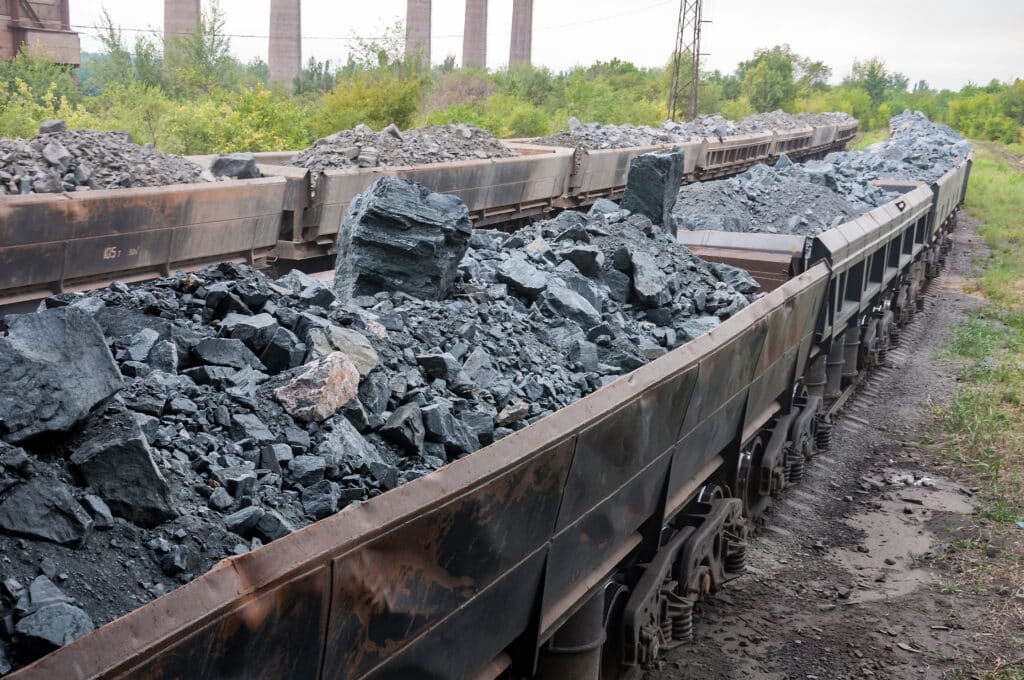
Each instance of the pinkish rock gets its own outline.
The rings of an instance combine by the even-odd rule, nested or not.
[[[333,352],[307,365],[307,369],[287,384],[274,391],[274,397],[293,418],[308,422],[313,421],[321,422],[331,417],[343,406],[357,395],[360,377],[359,372],[354,363],[343,352]]]

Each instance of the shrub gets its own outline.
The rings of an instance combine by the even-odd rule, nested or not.
[[[402,78],[389,72],[379,73],[357,72],[342,79],[334,89],[324,95],[312,121],[312,131],[320,137],[364,123],[378,130],[392,123],[402,128],[410,127],[419,107],[423,86],[422,80],[418,78]]]

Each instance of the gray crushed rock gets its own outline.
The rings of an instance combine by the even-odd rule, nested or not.
[[[872,192],[870,184],[876,180],[898,179],[934,182],[954,167],[958,161],[967,157],[972,149],[972,144],[947,126],[932,122],[923,113],[906,111],[891,119],[889,138],[861,152],[838,152],[829,154],[822,161],[812,161],[803,165],[812,180],[829,186],[850,199],[876,206],[886,202],[885,197]]]
[[[584,124],[574,117],[569,120],[568,129],[549,136],[530,140],[534,144],[559,147],[578,148],[593,150],[652,146],[679,142],[679,136],[668,130],[644,126],[636,126],[627,124],[619,125],[592,123]]]
[[[750,116],[738,122],[729,120],[719,114],[701,115],[694,120],[685,122],[667,121],[659,127],[590,123],[584,124],[575,118],[570,118],[568,129],[552,135],[532,140],[535,144],[595,150],[633,147],[677,143],[704,138],[723,138],[736,135],[779,130],[788,130],[815,124],[831,124],[853,119],[845,113],[799,114],[794,115],[780,111]]]
[[[842,124],[857,121],[854,117],[845,112],[823,112],[817,113],[806,112],[797,114],[795,118],[805,124],[816,125]]]
[[[684,186],[680,191],[674,213],[682,229],[713,230],[815,235],[894,199],[899,194],[876,187],[875,180],[899,180],[936,181],[970,153],[971,144],[948,127],[930,122],[923,113],[907,111],[891,119],[891,137],[863,151],[833,152],[821,160],[793,164],[784,155],[772,168],[760,164],[733,178]]]
[[[838,194],[827,187],[794,177],[762,163],[739,175],[729,179],[685,185],[679,192],[674,212],[679,228],[693,230],[815,235],[854,217],[860,213]]]
[[[431,301],[388,289],[339,302],[330,285],[297,271],[275,280],[244,266],[227,264],[131,286],[118,283],[101,290],[49,297],[44,315],[66,310],[93,319],[124,384],[111,399],[95,405],[70,434],[52,426],[44,436],[0,444],[0,551],[7,559],[0,566],[0,616],[26,632],[23,637],[0,635],[4,658],[17,668],[96,625],[102,625],[197,577],[224,557],[242,553],[425,474],[533,423],[706,331],[746,306],[750,298],[726,282],[731,281],[748,293],[756,291],[748,277],[704,263],[645,219],[611,205],[588,215],[570,212],[511,234],[486,230],[472,232],[446,298]],[[16,606],[26,585],[42,573],[60,587],[59,606],[31,619]],[[387,205],[351,214],[352,220],[379,219]],[[18,398],[11,383],[0,383],[0,400]]]
[[[722,138],[744,133],[737,122],[728,119],[719,114],[710,114],[702,115],[691,121],[683,122],[668,121],[662,125],[662,129],[666,130],[681,140],[698,139],[708,137]]]
[[[463,160],[477,160],[514,157],[518,155],[488,132],[469,125],[458,124],[415,128],[402,131],[392,124],[378,133],[365,124],[349,130],[343,130],[318,140],[287,163],[293,166],[309,168],[315,184],[323,172],[330,169],[367,168],[386,166],[411,166]]]
[[[161,186],[204,182],[212,179],[201,167],[184,158],[156,150],[149,144],[143,146],[133,143],[128,133],[79,130],[67,130],[62,121],[49,121],[42,126],[40,134],[31,139],[0,139],[0,194],[60,193],[64,192]]]

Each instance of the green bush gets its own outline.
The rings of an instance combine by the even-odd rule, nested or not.
[[[554,132],[548,115],[528,101],[510,95],[498,94],[490,97],[481,104],[455,104],[442,110],[433,111],[423,116],[416,123],[420,125],[438,125],[462,123],[472,125],[488,131],[500,138],[539,137]]]
[[[404,129],[416,125],[468,123],[490,131],[500,137],[535,137],[565,129],[570,115],[587,122],[659,125],[666,117],[671,68],[644,69],[616,59],[558,73],[524,64],[495,72],[454,69],[454,59],[431,71],[404,55],[402,30],[393,26],[383,40],[358,43],[350,60],[340,69],[312,60],[291,95],[287,86],[267,87],[267,64],[257,61],[244,65],[231,56],[223,15],[213,0],[196,35],[159,48],[155,38],[141,36],[130,47],[108,17],[101,29],[104,53],[88,57],[78,87],[68,70],[36,54],[24,53],[0,66],[0,135],[33,137],[41,120],[62,116],[72,127],[128,131],[136,141],[177,153],[198,154],[242,150],[291,150],[307,146],[313,139],[364,123],[378,130],[393,123]],[[936,91],[920,80],[910,88],[907,76],[889,70],[879,58],[858,61],[839,86],[828,86],[829,68],[781,45],[757,51],[732,74],[706,73],[699,91],[698,110],[737,119],[761,110],[778,108],[808,112],[844,111],[859,119],[862,131],[885,131],[890,116],[905,109],[919,110],[968,136],[1010,143],[1019,140],[1024,117],[1024,80]]]
[[[55,63],[44,55],[29,49],[23,49],[11,61],[0,61],[0,83],[6,84],[8,92],[18,92],[20,82],[26,85],[38,104],[46,105],[45,99],[56,101],[66,100],[75,104],[82,99],[82,95],[69,69]]]
[[[378,130],[392,123],[404,129],[411,126],[419,107],[423,86],[420,78],[402,78],[390,72],[377,73],[357,72],[342,79],[334,89],[324,94],[311,122],[311,127],[316,136],[322,137],[344,129],[348,129],[362,123]]]
[[[1017,141],[1020,133],[1020,126],[1003,112],[1002,102],[998,94],[979,93],[950,102],[947,117],[948,123],[956,129],[969,136],[996,141],[1008,144]]]

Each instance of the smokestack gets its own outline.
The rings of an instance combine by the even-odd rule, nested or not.
[[[200,0],[164,0],[164,42],[169,44],[175,38],[179,39],[187,37],[195,32],[200,16]]]
[[[463,68],[469,68],[486,69],[487,25],[488,0],[466,0],[463,57]]]
[[[290,84],[300,75],[302,66],[301,41],[301,0],[271,0],[270,21],[269,56],[268,61],[270,81]]]
[[[405,47],[407,56],[418,56],[423,59],[424,65],[429,66],[431,54],[431,0],[407,0],[406,42]]]
[[[524,63],[531,64],[532,48],[533,10],[533,0],[513,0],[513,10],[511,43],[509,65]]]

